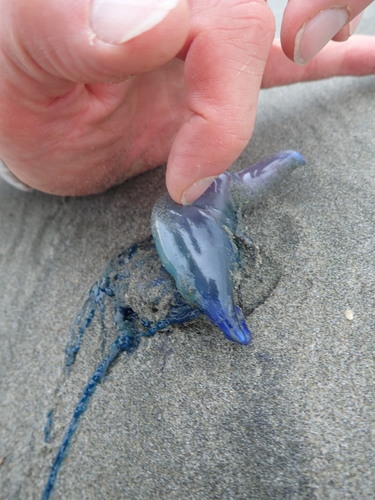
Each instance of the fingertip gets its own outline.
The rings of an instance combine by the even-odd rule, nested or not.
[[[203,194],[217,176],[221,174],[236,160],[248,143],[252,132],[251,123],[243,123],[245,131],[243,136],[237,136],[227,127],[218,127],[196,115],[189,122],[185,123],[177,135],[171,150],[167,165],[166,182],[167,189],[173,200],[180,204],[187,205],[191,204]]]
[[[195,182],[185,189],[182,195],[181,200],[182,205],[190,205],[200,197],[207,190],[217,176],[210,176],[199,180]]]
[[[303,0],[289,0],[284,12],[280,34],[282,49],[287,57],[298,64],[304,64],[311,60],[330,40],[341,41],[347,40],[355,30],[359,22],[360,14],[373,0],[338,0],[333,4],[328,0],[316,0],[310,3]]]
[[[341,30],[346,26],[349,18],[349,13],[346,9],[334,7],[320,12],[315,16],[304,24],[298,32],[295,41],[294,53],[293,57],[296,64],[304,64],[309,61]]]
[[[150,71],[162,65],[172,59],[181,49],[187,37],[189,28],[189,8],[187,0],[141,0],[137,2],[132,1],[127,9],[127,0],[96,0],[93,4],[93,8],[90,20],[93,33],[92,43],[99,52],[103,51],[104,56],[102,61],[109,71],[113,71],[110,67],[112,60],[116,72],[121,66],[121,70],[127,74],[137,74]]]
[[[171,11],[177,7],[179,0],[140,0],[136,3],[125,0],[93,0],[91,6],[91,25],[96,37],[107,43],[114,44],[121,44],[126,42],[141,35],[158,25]]]

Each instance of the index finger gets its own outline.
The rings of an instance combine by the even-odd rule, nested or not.
[[[185,85],[187,105],[192,114],[179,131],[174,141],[167,165],[167,188],[173,199],[179,203],[191,203],[203,193],[214,177],[222,173],[237,157],[248,143],[253,130],[258,96],[265,64],[267,59],[274,35],[274,19],[272,13],[263,0],[223,0],[219,2],[218,1],[197,2],[199,12],[192,12],[192,30],[186,53],[185,66]]]

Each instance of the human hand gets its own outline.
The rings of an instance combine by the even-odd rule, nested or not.
[[[277,43],[271,48],[274,32],[273,15],[263,0],[244,1],[230,0],[158,0],[138,0],[137,7],[124,7],[126,0],[90,2],[86,0],[34,0],[30,2],[3,0],[0,33],[0,155],[14,174],[28,185],[47,192],[64,195],[79,195],[99,192],[132,176],[168,160],[167,188],[177,202],[190,202],[204,191],[211,179],[225,170],[243,150],[252,134],[260,85],[268,86],[342,74],[367,74],[375,72],[375,43],[372,37],[353,38],[339,49],[329,46],[305,67],[297,66],[286,57]],[[291,57],[294,36],[302,25],[301,5],[307,5],[308,1],[290,0],[284,16],[284,27],[291,23],[282,38],[285,52]],[[147,5],[160,6],[154,16],[145,16]],[[352,4],[366,6],[371,2],[353,0]],[[110,16],[109,6],[117,10]],[[134,27],[146,18],[143,26]],[[359,10],[353,8],[353,17]]]

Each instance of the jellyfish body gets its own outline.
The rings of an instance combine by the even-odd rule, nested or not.
[[[241,310],[235,303],[232,274],[240,259],[240,254],[236,241],[236,235],[238,211],[244,203],[255,203],[278,182],[298,166],[304,164],[303,156],[294,151],[284,151],[267,160],[251,166],[235,174],[225,172],[216,178],[205,193],[190,206],[182,206],[174,202],[167,194],[155,204],[152,215],[152,232],[156,247],[164,267],[173,276],[178,290],[186,301],[199,309],[215,324],[221,329],[229,340],[245,345],[251,342],[251,334]]]

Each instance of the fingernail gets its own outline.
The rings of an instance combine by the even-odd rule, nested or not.
[[[348,21],[349,15],[348,11],[342,8],[331,8],[320,12],[313,18],[303,25],[296,37],[294,55],[294,61],[298,64],[302,65],[309,61],[333,38]]]
[[[357,28],[360,23],[362,16],[362,12],[361,14],[357,16],[349,23],[350,35],[350,36],[355,32]]]
[[[204,178],[192,184],[189,188],[185,190],[182,196],[182,205],[189,205],[198,199],[208,188],[212,183],[216,176]]]
[[[91,25],[93,30],[98,38],[107,43],[120,44],[136,37],[156,26],[167,16],[167,14],[177,6],[179,0],[93,0],[91,11]]]
[[[20,190],[23,191],[27,192],[28,191],[32,191],[32,188],[31,188],[18,179],[8,168],[5,163],[0,158],[0,178],[4,179],[7,183]]]

